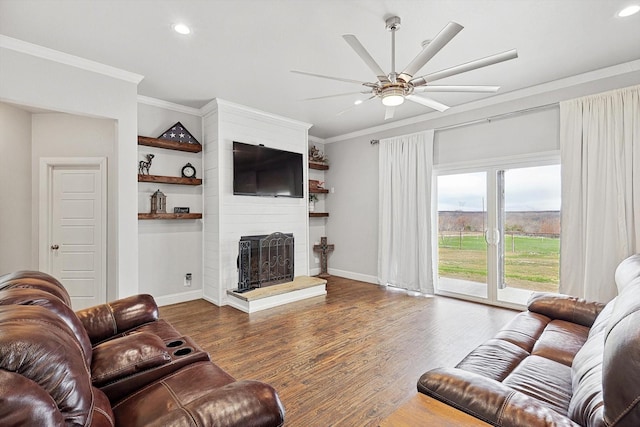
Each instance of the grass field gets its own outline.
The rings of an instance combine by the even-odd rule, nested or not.
[[[508,235],[505,241],[505,279],[507,285],[512,287],[530,290],[558,292],[559,267],[559,238],[551,237],[539,237]],[[485,283],[487,274],[486,259],[486,243],[482,234],[478,233],[466,233],[468,234],[439,236],[439,275],[444,277],[455,278]]]

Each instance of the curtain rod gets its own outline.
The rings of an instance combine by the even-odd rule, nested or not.
[[[471,125],[486,122],[490,122],[493,120],[501,119],[503,118],[526,113],[533,111],[545,109],[558,106],[559,105],[558,101],[553,103],[551,103],[538,106],[510,112],[503,113],[485,118],[479,119],[457,124],[442,127],[433,129],[435,131],[439,131],[448,130],[452,129]],[[379,144],[379,138],[370,140],[371,145]]]

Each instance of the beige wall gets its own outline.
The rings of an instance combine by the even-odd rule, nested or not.
[[[116,172],[115,190],[116,199],[111,201],[116,210],[114,223],[117,227],[116,238],[109,243],[115,245],[115,268],[109,271],[108,298],[113,299],[138,293],[137,188],[136,184],[137,166],[137,84],[142,77],[93,63],[87,63],[82,59],[14,40],[10,43],[0,43],[0,101],[51,111],[110,119],[116,123],[114,157],[110,165]]]
[[[61,113],[48,113],[44,114],[32,114],[32,157],[31,161],[32,179],[33,222],[32,245],[36,253],[40,243],[38,234],[39,212],[40,159],[45,158],[58,158],[107,157],[107,284],[107,288],[114,289],[117,255],[115,243],[117,238],[116,216],[117,182],[117,173],[115,157],[116,126],[114,120],[93,118]]]
[[[31,197],[32,193],[31,184],[31,113],[7,104],[0,103],[0,275],[22,269],[32,269],[37,267],[37,252],[32,252],[32,229],[31,225],[32,207]]]

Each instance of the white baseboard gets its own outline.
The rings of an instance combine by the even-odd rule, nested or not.
[[[173,294],[156,297],[154,295],[154,299],[159,307],[184,302],[195,300],[203,298],[203,294],[202,289],[193,290],[174,294]]]
[[[321,273],[321,269],[319,267],[317,268],[310,268],[309,271],[309,276],[316,276]]]
[[[350,279],[374,284],[378,285],[378,280],[376,276],[367,275],[343,270],[329,268],[328,271],[329,274]]]

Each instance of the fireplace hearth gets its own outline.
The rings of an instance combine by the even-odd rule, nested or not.
[[[254,289],[293,281],[294,275],[294,239],[293,234],[276,232],[268,235],[242,236],[239,243],[239,252],[237,260],[239,280],[237,292],[244,292]]]

